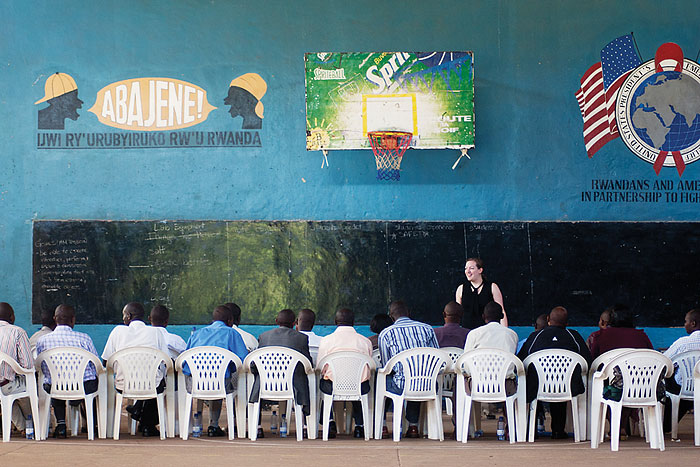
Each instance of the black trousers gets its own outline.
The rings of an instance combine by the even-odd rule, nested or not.
[[[159,424],[159,420],[157,406],[157,400],[155,399],[137,400],[134,404],[134,409],[135,413],[139,413],[138,419],[140,422],[141,427],[154,427]],[[165,379],[162,379],[155,391],[160,395],[165,389]],[[117,391],[121,393],[121,391],[117,389]]]
[[[51,405],[53,408],[55,416],[58,422],[62,421],[65,422],[66,414],[66,409],[65,400],[55,399],[51,398]],[[86,394],[91,394],[97,391],[98,385],[97,380],[90,380],[84,381],[84,387]],[[82,401],[80,400],[72,400],[74,401],[69,401],[70,405],[75,407],[79,406]],[[51,385],[44,382],[44,388],[47,393],[51,394]]]

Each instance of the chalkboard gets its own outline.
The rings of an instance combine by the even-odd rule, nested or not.
[[[375,313],[386,312],[390,300],[406,300],[415,318],[433,324],[442,324],[441,311],[463,279],[464,258],[475,256],[485,259],[485,275],[500,285],[511,325],[530,325],[536,316],[559,304],[569,308],[571,325],[595,325],[602,309],[617,302],[628,303],[637,313],[639,326],[681,326],[684,312],[698,304],[700,291],[700,238],[695,234],[697,223],[491,222],[253,221],[35,221],[33,225],[33,272],[32,321],[38,324],[41,312],[66,302],[77,307],[80,323],[119,323],[123,305],[130,301],[142,301],[148,308],[160,302],[171,309],[171,324],[197,324],[209,322],[214,306],[233,300],[242,307],[244,324],[272,324],[279,309],[309,307],[317,312],[318,324],[332,324],[335,310],[343,305],[355,310],[357,323],[366,325]]]

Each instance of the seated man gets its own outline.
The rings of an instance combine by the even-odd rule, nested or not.
[[[295,324],[295,329],[308,337],[309,350],[312,357],[312,363],[315,364],[318,360],[314,358],[317,354],[321,339],[322,338],[312,331],[315,321],[315,313],[309,309],[301,309],[298,314]]]
[[[145,311],[142,303],[130,302],[122,309],[124,325],[118,325],[111,331],[101,357],[105,362],[117,351],[130,347],[143,346],[154,348],[162,351],[168,355],[169,351],[167,344],[162,334],[157,328],[146,326],[145,321]],[[149,399],[133,406],[128,406],[127,410],[132,414],[132,418],[140,420],[140,429],[144,437],[160,436],[160,432],[155,427],[159,423],[156,399]],[[124,378],[117,365],[115,379],[115,386],[118,392],[123,390]],[[158,386],[157,393],[163,392],[165,388],[164,370],[162,366],[157,375]]]
[[[670,359],[683,352],[700,350],[700,309],[695,308],[686,313],[685,317],[684,326],[688,336],[679,337],[663,354]],[[682,380],[675,367],[674,376],[665,380],[666,391],[673,394],[680,394]],[[664,426],[664,432],[671,432],[672,413],[670,401],[665,405]],[[693,401],[681,400],[678,414],[679,422],[685,413],[693,408]],[[695,416],[700,417],[696,412]]]
[[[654,349],[648,335],[643,330],[635,328],[634,319],[634,314],[627,305],[617,304],[609,308],[608,323],[604,328],[592,334],[590,342],[591,359],[596,359],[602,354],[611,350],[623,348]],[[620,434],[623,439],[631,433],[632,428],[638,425],[638,410],[626,407],[622,407],[621,413]],[[622,393],[622,377],[620,373],[618,377],[612,378],[605,390],[610,398],[619,400]],[[659,394],[664,394],[663,387],[659,382]],[[619,368],[615,367],[614,371],[619,373]]]
[[[385,329],[393,324],[393,320],[389,316],[387,313],[379,313],[374,315],[370,322],[370,331],[376,334],[369,336],[370,342],[372,343],[373,349],[379,349],[378,338],[380,333]]]
[[[259,336],[259,348],[270,346],[280,346],[290,348],[299,352],[311,362],[312,362],[311,356],[309,351],[308,338],[306,335],[293,329],[295,318],[294,312],[288,308],[280,311],[275,321],[278,327],[274,329],[266,331]],[[303,411],[304,415],[308,416],[310,412],[310,396],[308,384],[308,379],[302,365],[298,364],[294,371],[293,384],[295,402],[303,407]],[[257,374],[251,392],[250,402],[257,402],[259,395],[259,388],[260,382]],[[264,437],[264,432],[259,424],[257,437]]]
[[[10,356],[23,368],[28,369],[33,368],[34,362],[27,334],[22,328],[14,325],[15,317],[13,308],[7,302],[0,302],[0,351]],[[0,368],[0,390],[5,396],[26,391],[25,375],[18,375],[5,363],[1,363]],[[25,417],[31,414],[31,408],[28,398],[21,398],[14,403],[11,416],[13,424],[20,431],[25,430]]]
[[[463,309],[461,305],[455,301],[451,301],[444,307],[443,316],[445,325],[434,329],[438,343],[441,348],[446,347],[456,347],[463,348],[470,329],[461,327],[461,322],[463,314]]]
[[[382,363],[386,365],[389,359],[403,351],[420,347],[429,347],[438,348],[438,342],[432,327],[427,324],[409,319],[410,313],[408,308],[403,301],[395,301],[390,304],[389,316],[395,322],[379,334],[378,340]],[[414,401],[406,401],[406,417],[409,423],[405,438],[419,438],[418,422],[420,411],[420,402]],[[402,394],[405,380],[402,367],[395,367],[391,376],[386,379],[387,390],[396,394]],[[381,437],[388,437],[385,426]]]
[[[482,314],[485,324],[470,331],[467,337],[464,347],[465,352],[475,349],[482,348],[493,348],[502,350],[514,354],[518,343],[518,337],[516,332],[509,328],[501,324],[504,315],[502,306],[498,302],[491,301],[485,305],[484,310]],[[506,386],[506,394],[510,396],[517,391],[516,375],[514,371],[507,375]],[[467,378],[465,382],[467,394],[471,394],[471,379]],[[489,416],[493,413],[498,406],[497,404],[489,404]],[[456,408],[456,396],[454,402]]]
[[[563,349],[575,352],[582,356],[590,366],[592,360],[591,354],[584,340],[577,331],[566,329],[568,321],[568,312],[564,307],[558,306],[551,310],[548,319],[548,326],[537,332],[533,332],[528,338],[518,354],[519,359],[523,360],[529,355],[540,350],[551,349]],[[568,435],[565,430],[567,402],[559,402],[550,404],[551,424],[552,439],[567,439]],[[532,368],[527,368],[527,401],[529,402],[535,399],[538,391],[538,379],[536,371]],[[573,396],[583,394],[585,389],[580,368],[578,364],[572,375],[571,388]]]
[[[350,309],[344,308],[337,311],[335,317],[336,330],[330,335],[321,338],[317,357],[319,361],[328,355],[336,352],[349,351],[361,353],[371,358],[372,354],[372,345],[369,339],[357,333],[354,327],[354,314]],[[353,401],[353,416],[355,423],[354,438],[364,438],[363,414],[360,401]],[[333,375],[327,364],[321,371],[320,390],[326,394],[332,394],[333,384]],[[362,374],[361,393],[366,395],[370,389],[369,381],[370,373],[366,367]]]
[[[503,317],[503,311],[501,305],[493,301],[486,304],[483,313],[483,319],[486,324],[470,331],[466,339],[464,350],[466,352],[470,350],[481,348],[494,348],[514,353],[518,342],[518,337],[516,332],[500,323]]]
[[[191,335],[187,343],[187,349],[202,346],[214,346],[229,350],[235,354],[243,361],[247,355],[248,351],[241,335],[231,327],[233,323],[233,312],[226,306],[217,306],[212,315],[212,324],[200,329]],[[222,400],[209,401],[210,415],[210,422],[207,433],[208,437],[218,437],[225,436],[225,432],[219,427],[219,421],[222,405]],[[237,387],[237,380],[231,373],[236,370],[230,365],[226,372],[226,392],[230,393],[235,391]],[[191,376],[186,379],[188,386],[187,391],[191,390]],[[185,366],[182,371],[186,375],[190,375],[189,369]]]
[[[41,316],[42,328],[33,334],[29,339],[30,347],[32,352],[32,356],[36,359],[37,353],[36,346],[39,338],[51,332],[55,329],[56,325],[54,321],[54,311],[48,310],[43,310]]]
[[[98,353],[90,336],[73,330],[76,321],[74,307],[62,304],[56,308],[54,318],[56,325],[54,331],[43,336],[37,341],[37,351],[39,355],[45,351],[58,347],[76,347],[87,351],[99,357]],[[51,403],[57,423],[53,434],[53,438],[66,438],[67,434],[66,425],[66,405],[64,400],[51,399]],[[97,391],[98,385],[96,369],[93,364],[89,362],[83,377],[85,394],[91,394]],[[42,365],[45,377],[43,384],[47,393],[51,394],[51,376],[48,372],[48,368],[44,362]],[[71,406],[78,406],[81,401],[70,401]]]
[[[613,307],[605,309],[601,314],[598,322],[599,330],[594,332],[590,334],[586,341],[586,343],[589,349],[592,349],[595,341],[600,334],[602,330],[608,327],[610,321],[610,317]]]
[[[186,342],[178,335],[168,332],[166,329],[169,319],[169,309],[163,305],[157,305],[152,308],[149,316],[149,320],[152,327],[156,328],[163,336],[168,347],[168,353],[173,361],[177,359],[180,354],[187,348]]]
[[[229,308],[232,312],[233,316],[233,320],[232,329],[239,333],[243,339],[249,353],[255,350],[258,346],[258,342],[254,335],[244,330],[239,327],[241,319],[242,312],[240,307],[234,303],[230,302],[223,305]]]
[[[544,313],[539,315],[536,319],[534,326],[534,331],[537,332],[547,326],[548,315]],[[524,344],[527,338],[524,338],[520,340],[519,339],[515,354],[518,353]]]

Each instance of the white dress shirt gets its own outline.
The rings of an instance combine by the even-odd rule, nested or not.
[[[243,340],[248,351],[251,352],[258,348],[258,341],[255,336],[234,324],[232,327],[235,330],[240,334]]]

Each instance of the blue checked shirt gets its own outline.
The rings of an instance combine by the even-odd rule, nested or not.
[[[391,358],[402,351],[420,347],[428,347],[439,348],[436,336],[432,327],[427,324],[412,320],[407,317],[401,317],[395,321],[393,325],[385,329],[380,333],[378,338],[381,358],[384,365]],[[405,379],[401,365],[396,365],[393,371],[393,379],[398,388],[403,388]]]
[[[37,354],[41,354],[44,351],[59,347],[74,347],[83,349],[99,357],[98,353],[90,336],[84,333],[74,331],[70,326],[62,325],[58,325],[54,331],[43,336],[37,341]],[[97,377],[95,368],[93,363],[89,363],[85,370],[84,381],[93,380]],[[51,384],[50,376],[47,365],[42,362],[42,370],[45,376],[45,383]]]

